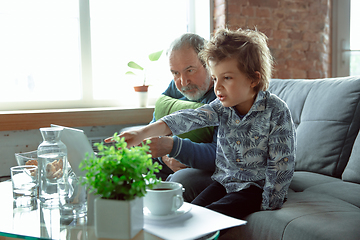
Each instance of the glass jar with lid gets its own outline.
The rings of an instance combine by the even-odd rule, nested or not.
[[[60,127],[50,127],[46,128],[40,128],[40,131],[43,138],[43,142],[38,146],[38,168],[40,172],[39,177],[39,198],[43,207],[54,207],[59,205],[59,197],[57,185],[60,180],[67,177],[68,166],[67,159],[67,148],[60,138],[61,132],[63,129]]]

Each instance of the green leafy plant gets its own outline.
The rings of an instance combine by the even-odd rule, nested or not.
[[[127,65],[131,68],[136,70],[143,71],[143,76],[144,74],[143,80],[143,84],[145,87],[146,83],[146,69],[141,66],[133,61],[129,61]],[[149,54],[149,56],[148,57],[150,61],[155,61],[159,60],[159,59],[163,52],[163,50],[162,50]],[[132,71],[128,71],[124,74],[133,75],[137,75]]]
[[[81,170],[86,172],[85,176],[81,179],[83,185],[87,185],[91,191],[105,199],[126,200],[131,200],[137,197],[144,197],[147,188],[151,188],[161,180],[156,179],[155,173],[160,171],[162,167],[157,162],[153,163],[151,158],[151,154],[148,154],[150,140],[140,146],[135,146],[127,149],[127,143],[115,133],[113,137],[115,141],[115,146],[107,146],[102,143],[97,143],[93,144],[99,149],[97,156],[87,157],[81,162],[80,167]]]

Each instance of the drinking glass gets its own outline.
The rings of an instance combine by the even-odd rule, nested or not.
[[[13,193],[13,204],[14,208],[27,208],[36,209],[37,204],[38,186],[38,167],[34,165],[24,165],[20,166],[15,166],[10,168],[11,172],[12,187]]]
[[[63,178],[59,180],[58,185],[58,191],[60,196],[59,201],[59,206],[62,219],[71,218],[80,218],[86,216],[87,210],[87,195],[86,186],[82,185],[79,178],[75,174],[74,172],[71,172],[67,178]]]

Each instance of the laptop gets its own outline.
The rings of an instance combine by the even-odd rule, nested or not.
[[[51,127],[59,127],[63,128],[60,137],[62,142],[66,145],[68,154],[68,161],[74,173],[78,176],[84,176],[84,172],[80,170],[79,166],[81,161],[86,157],[86,152],[90,156],[95,154],[91,145],[86,135],[83,130],[52,124],[51,123]]]

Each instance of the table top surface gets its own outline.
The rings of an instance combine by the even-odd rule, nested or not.
[[[59,209],[48,209],[42,208],[40,204],[37,205],[37,209],[31,210],[25,210],[13,209],[12,186],[11,181],[0,182],[1,201],[0,202],[0,236],[21,239],[76,239],[80,240],[84,239],[98,239],[95,235],[94,227],[87,225],[86,217],[75,219],[62,219],[60,215]],[[132,239],[134,240],[159,240],[161,239],[143,230]]]
[[[38,200],[37,208],[33,210],[24,210],[13,208],[12,184],[9,180],[4,182],[0,182],[1,201],[0,202],[0,240],[9,238],[26,239],[56,239],[97,240],[94,227],[87,221],[86,217],[71,219],[63,219],[58,208],[50,209],[41,207]],[[145,218],[143,230],[138,233],[132,240],[149,240],[174,239],[189,239],[206,238],[219,230],[246,224],[246,221],[232,218],[205,208],[188,203],[184,203],[183,207],[189,209],[181,215],[171,219],[166,218],[156,219],[147,217]]]

